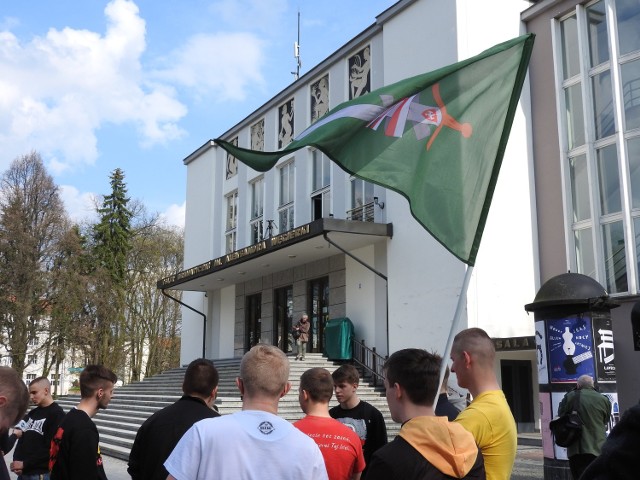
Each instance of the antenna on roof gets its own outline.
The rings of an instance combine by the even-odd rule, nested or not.
[[[294,57],[296,60],[296,69],[294,72],[290,72],[294,75],[294,81],[299,79],[300,69],[302,64],[300,56],[300,12],[298,9],[297,28],[297,40],[294,44]]]

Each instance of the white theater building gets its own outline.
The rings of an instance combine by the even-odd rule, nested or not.
[[[324,351],[323,330],[327,320],[348,317],[354,325],[355,337],[383,356],[408,346],[443,352],[467,267],[435,241],[411,216],[407,200],[395,193],[349,176],[321,153],[308,147],[283,158],[272,170],[261,174],[236,161],[210,140],[184,159],[187,170],[187,185],[184,272],[159,282],[159,288],[184,290],[182,301],[191,307],[183,309],[181,363],[203,355],[212,359],[238,357],[258,342],[277,345],[286,352],[291,352],[290,326],[306,311],[312,322],[311,351]],[[531,4],[523,0],[401,0],[379,14],[371,26],[238,123],[214,135],[248,148],[269,151],[279,150],[327,110],[360,94],[471,57],[494,45],[524,33],[519,13]],[[494,338],[498,352],[496,370],[521,430],[539,429],[533,318],[522,307],[535,298],[537,281],[531,161],[527,149],[527,118],[529,107],[525,100],[519,105],[467,297],[461,327],[480,326]],[[527,80],[522,99],[528,98]]]

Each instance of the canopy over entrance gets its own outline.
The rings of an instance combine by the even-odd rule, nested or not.
[[[386,240],[392,237],[394,225],[329,218],[322,218],[249,246],[190,268],[158,281],[157,285],[159,289],[169,289],[187,291],[211,291],[305,264],[341,253],[340,250],[330,245],[324,237],[325,233],[332,242],[349,251]]]

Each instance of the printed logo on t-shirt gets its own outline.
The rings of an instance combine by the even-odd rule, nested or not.
[[[337,420],[344,424],[355,432],[361,440],[363,444],[366,440],[367,436],[367,430],[366,423],[364,419],[359,419],[348,417],[341,418],[337,418]]]
[[[30,418],[27,422],[20,422],[24,424],[24,428],[20,427],[23,431],[33,431],[41,435],[44,435],[43,430],[46,418],[44,419],[35,420]]]
[[[271,434],[275,429],[271,422],[267,421],[264,421],[259,424],[258,429],[262,434],[267,435]]]

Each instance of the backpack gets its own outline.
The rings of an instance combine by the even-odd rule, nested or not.
[[[580,390],[578,389],[573,399],[571,411],[550,421],[549,426],[555,438],[555,443],[559,446],[564,447],[568,447],[580,439],[583,426],[583,422],[578,412],[580,401]]]

